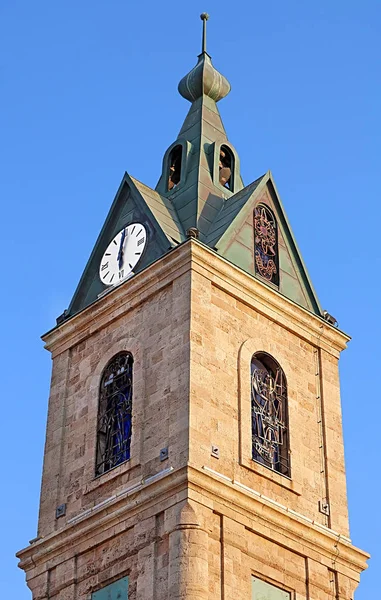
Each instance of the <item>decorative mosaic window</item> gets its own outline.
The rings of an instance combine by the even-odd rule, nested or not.
[[[288,592],[283,590],[256,577],[252,577],[252,600],[291,600],[291,594]]]
[[[128,600],[128,577],[125,577],[111,584],[110,584],[95,592],[91,596],[91,600]]]
[[[100,384],[97,435],[96,475],[101,475],[116,466],[130,459],[130,451],[132,427],[132,377],[133,359],[130,353],[119,353],[109,363],[104,370]]]
[[[262,204],[258,204],[254,211],[254,223],[255,267],[255,272],[268,281],[277,286],[279,285],[279,268],[278,251],[277,224],[276,220],[269,208]]]
[[[252,459],[283,475],[290,476],[289,438],[288,433],[288,421],[287,388],[286,379],[283,371],[277,362],[268,354],[260,352],[252,356],[251,367],[251,405],[252,427]]]

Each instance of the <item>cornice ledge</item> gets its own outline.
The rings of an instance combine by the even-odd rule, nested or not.
[[[180,469],[168,471],[163,478],[156,478],[161,473],[145,479],[147,483],[137,490],[132,489],[130,493],[120,493],[110,501],[104,501],[99,506],[99,510],[94,510],[89,514],[85,511],[83,517],[79,514],[78,519],[68,524],[63,528],[44,537],[16,553],[16,557],[20,559],[19,568],[26,571],[56,558],[69,548],[72,548],[86,540],[90,542],[88,549],[97,544],[97,534],[104,536],[105,530],[110,529],[110,538],[114,536],[113,525],[130,519],[137,513],[148,509],[159,501],[165,498],[170,501],[170,505],[175,504],[179,501],[178,495],[180,491],[187,489],[187,466]],[[139,493],[139,503],[135,500]],[[132,526],[127,523],[126,529]]]
[[[327,528],[316,524],[311,520],[293,511],[249,488],[225,476],[211,470],[206,471],[189,465],[188,476],[189,485],[199,493],[206,494],[213,499],[217,497],[219,502],[228,506],[229,510],[239,512],[245,518],[253,520],[253,515],[266,528],[271,530],[271,538],[275,539],[284,536],[292,540],[295,546],[307,546],[312,550],[326,557],[328,561],[335,561],[337,565],[342,564],[344,568],[353,570],[359,574],[367,568],[366,561],[370,555],[352,545],[348,538]],[[298,551],[303,554],[302,548]]]
[[[192,269],[209,278],[213,284],[222,289],[235,298],[244,303],[291,331],[295,331],[307,341],[332,353],[333,348],[337,355],[346,348],[346,344],[352,338],[340,330],[330,325],[322,318],[295,303],[244,271],[217,254],[206,246],[196,240],[191,239]]]
[[[189,270],[190,262],[190,243],[185,242],[137,274],[130,280],[115,288],[80,312],[42,336],[46,349],[56,355],[85,339],[114,320],[119,318],[153,294],[171,284],[177,278]]]

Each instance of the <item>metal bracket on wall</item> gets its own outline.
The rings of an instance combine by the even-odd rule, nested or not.
[[[319,503],[319,511],[323,514],[327,516],[331,515],[330,514],[330,507],[329,503],[325,500],[320,500]]]
[[[213,445],[212,444],[211,452],[211,456],[212,456],[218,459],[219,457],[219,448],[217,446]]]
[[[169,455],[168,447],[167,447],[160,450],[160,461],[162,462],[167,459],[168,459]]]
[[[57,520],[60,517],[65,515],[66,513],[66,503],[60,505],[56,508],[56,512],[55,514]]]

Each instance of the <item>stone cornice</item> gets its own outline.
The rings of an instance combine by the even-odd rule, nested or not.
[[[221,514],[229,514],[230,518],[234,518],[234,514],[239,514],[239,522],[257,533],[282,545],[287,537],[287,547],[303,556],[312,556],[316,553],[324,558],[328,566],[332,568],[332,563],[336,564],[336,568],[344,572],[348,569],[359,573],[368,567],[365,561],[369,558],[369,554],[353,546],[348,538],[297,513],[238,482],[211,470],[201,469],[189,466],[188,470],[189,498],[199,502],[202,495],[202,504],[208,506],[217,512],[220,507]]]
[[[97,536],[101,536],[102,541],[115,535],[114,526],[125,520],[125,530],[136,524],[136,514],[156,506],[160,502],[167,500],[167,507],[177,503],[180,499],[179,493],[183,490],[186,496],[187,482],[187,467],[174,471],[168,468],[160,478],[161,473],[142,481],[140,485],[135,485],[102,502],[92,510],[80,513],[66,523],[66,526],[40,539],[36,539],[31,545],[20,551],[16,555],[20,560],[18,567],[26,571],[40,565],[43,570],[47,561],[53,561],[66,552],[85,542],[87,543],[86,550],[98,544]]]
[[[337,357],[350,339],[348,335],[327,323],[324,319],[319,317],[293,302],[257,279],[251,276],[225,259],[221,257],[209,248],[199,242],[192,240],[191,250],[192,258],[192,269],[211,280],[213,284],[226,292],[236,299],[259,312],[288,330],[293,332],[315,346],[320,347]]]
[[[88,337],[106,326],[143,302],[153,294],[159,292],[183,274],[190,270],[190,262],[191,258],[189,246],[189,241],[179,246],[129,280],[111,290],[101,298],[79,313],[42,336],[46,348],[52,352],[53,357],[84,340]]]
[[[17,554],[20,560],[19,567],[27,571],[32,568],[44,569],[47,561],[53,563],[62,559],[62,554],[77,552],[75,547],[85,543],[87,550],[98,544],[99,535],[103,541],[115,535],[114,527],[124,521],[124,529],[130,528],[136,521],[137,514],[147,510],[154,511],[158,504],[170,506],[186,498],[199,502],[213,510],[237,520],[251,530],[282,545],[286,544],[291,550],[303,556],[319,557],[331,568],[333,563],[336,569],[344,573],[358,574],[367,567],[366,562],[369,555],[353,546],[347,538],[306,518],[253,490],[216,472],[189,466],[175,471],[170,469],[144,481],[140,485],[124,491],[102,503],[91,511],[72,518],[66,526],[35,542]]]
[[[161,290],[187,271],[193,270],[210,279],[214,285],[224,290],[233,297],[314,345],[338,357],[341,350],[345,349],[350,337],[314,314],[299,306],[221,257],[206,246],[195,240],[191,239],[176,248],[128,281],[114,289],[82,311],[43,336],[47,348],[55,356],[82,341],[95,332],[105,327],[111,322],[146,300],[149,296]]]

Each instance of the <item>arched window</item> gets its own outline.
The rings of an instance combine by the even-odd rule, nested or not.
[[[283,475],[290,476],[289,439],[288,430],[287,384],[284,372],[274,358],[263,352],[259,352],[253,355],[251,363],[251,406],[252,428],[252,459]]]
[[[233,191],[234,165],[234,156],[232,152],[228,146],[222,145],[220,149],[219,162],[219,184],[231,191]]]
[[[182,150],[182,145],[180,144],[174,147],[171,151],[169,156],[168,171],[168,191],[170,191],[176,187],[180,181],[181,177]]]
[[[116,355],[108,364],[104,370],[100,383],[97,434],[96,475],[101,475],[130,458],[130,451],[132,427],[132,378],[133,358],[131,354],[123,352]]]
[[[278,244],[277,223],[272,213],[268,207],[262,204],[258,204],[255,208],[254,213],[254,234],[255,256],[255,272],[268,281],[279,287],[279,271]]]

